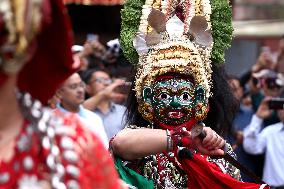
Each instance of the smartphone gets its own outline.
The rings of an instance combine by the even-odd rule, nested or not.
[[[269,99],[268,104],[269,108],[272,109],[278,110],[279,109],[284,109],[284,98],[274,98],[270,100]]]
[[[97,41],[98,39],[98,35],[90,33],[88,34],[87,35],[87,41],[92,42],[93,41]]]

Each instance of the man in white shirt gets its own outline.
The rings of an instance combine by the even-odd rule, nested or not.
[[[269,109],[268,103],[271,98],[265,98],[260,105],[257,111],[253,116],[249,125],[245,128],[244,133],[244,137],[243,146],[246,152],[253,154],[260,154],[265,153],[265,161],[263,175],[263,179],[266,183],[270,185],[272,189],[284,189],[284,127],[284,109],[277,110],[278,116],[281,122],[267,126],[262,131],[262,124],[264,119],[268,117],[272,113],[272,109]],[[281,97],[284,98],[284,93],[282,93]]]
[[[65,113],[76,113],[82,121],[90,130],[91,131],[99,137],[107,149],[108,147],[108,141],[106,133],[103,124],[102,119],[96,114],[86,109],[82,106],[83,101],[84,103],[85,89],[85,85],[83,81],[81,79],[78,73],[75,73],[69,77],[62,85],[60,89],[58,89],[56,93],[60,100],[60,103],[57,104],[57,109]]]

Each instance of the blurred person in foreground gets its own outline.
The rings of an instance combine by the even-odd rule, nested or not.
[[[85,128],[77,118],[71,115],[66,117],[59,112],[43,108],[40,102],[31,98],[34,97],[44,103],[53,95],[57,87],[71,74],[78,68],[73,65],[72,57],[70,49],[72,44],[71,29],[62,0],[48,0],[40,1],[36,0],[20,1],[0,0],[0,57],[1,61],[0,68],[0,189],[36,188],[45,189],[74,188],[91,189],[95,188],[112,189],[120,189],[120,183],[111,158],[99,140]]]
[[[91,69],[86,71],[86,72],[82,74],[83,79],[87,85],[86,90],[89,97],[84,101],[84,107],[94,112],[102,118],[105,129],[109,140],[116,134],[125,127],[125,116],[124,116],[126,109],[125,107],[114,102],[121,98],[125,99],[126,93],[130,91],[117,91],[122,88],[122,89],[126,87],[126,81],[117,79],[113,81],[112,80],[109,74],[102,70],[98,69]]]
[[[64,113],[75,113],[92,132],[99,137],[107,149],[108,147],[108,140],[104,126],[101,118],[95,113],[84,108],[82,104],[83,104],[85,95],[85,84],[81,79],[78,73],[74,73],[68,78],[67,78],[57,91],[55,95],[59,98],[59,102],[57,105],[57,110],[58,110]]]
[[[284,189],[284,157],[283,159],[284,151],[283,145],[284,143],[284,109],[278,109],[277,112],[280,122],[270,125],[266,127],[262,130],[263,120],[271,115],[272,111],[269,106],[270,97],[266,97],[262,102],[259,107],[256,113],[253,117],[249,125],[245,128],[244,133],[244,139],[243,146],[246,151],[251,154],[260,154],[265,153],[265,161],[263,173],[263,180],[270,185],[272,189]],[[283,100],[284,96],[284,92],[282,92],[280,96]]]

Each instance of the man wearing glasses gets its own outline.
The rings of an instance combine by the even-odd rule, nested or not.
[[[106,133],[103,124],[102,119],[96,114],[86,109],[81,105],[84,101],[85,93],[85,89],[86,85],[85,84],[81,79],[78,73],[75,73],[69,77],[63,84],[60,89],[58,89],[56,94],[59,98],[61,102],[57,104],[57,109],[65,113],[74,113],[78,115],[83,122],[87,125],[89,129],[97,135],[101,140],[107,149],[108,145],[108,142]]]
[[[119,79],[113,81],[108,73],[102,70],[92,69],[85,72],[82,76],[83,79],[87,85],[86,87],[86,91],[90,97],[84,102],[84,107],[94,112],[102,118],[105,129],[109,140],[116,134],[125,127],[125,118],[124,116],[126,108],[120,104],[114,103],[125,97],[130,87],[126,81]]]

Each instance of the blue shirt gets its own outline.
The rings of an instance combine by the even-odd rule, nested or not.
[[[234,129],[238,131],[243,131],[245,127],[249,124],[254,113],[253,109],[251,108],[245,107],[244,105],[240,105],[240,108],[233,122]]]
[[[240,108],[233,122],[233,126],[236,132],[237,131],[243,131],[248,124],[249,126],[249,124],[254,113],[253,109],[251,108],[246,107],[242,105],[240,105]],[[257,160],[257,157],[256,157],[245,152],[245,151],[242,145],[239,145],[235,151],[236,154],[239,162],[247,168],[254,172],[255,172],[257,168],[256,167],[255,160]],[[246,175],[242,173],[242,177],[243,181],[249,182],[253,182],[253,180],[249,177]],[[230,142],[235,143],[234,140],[234,139],[230,139],[233,140]]]
[[[100,116],[103,121],[103,125],[104,125],[107,136],[109,140],[114,136],[121,130],[124,129],[126,122],[125,116],[126,108],[127,107],[117,104],[111,102],[109,111],[106,113],[101,112],[97,107],[94,111],[98,116]]]

